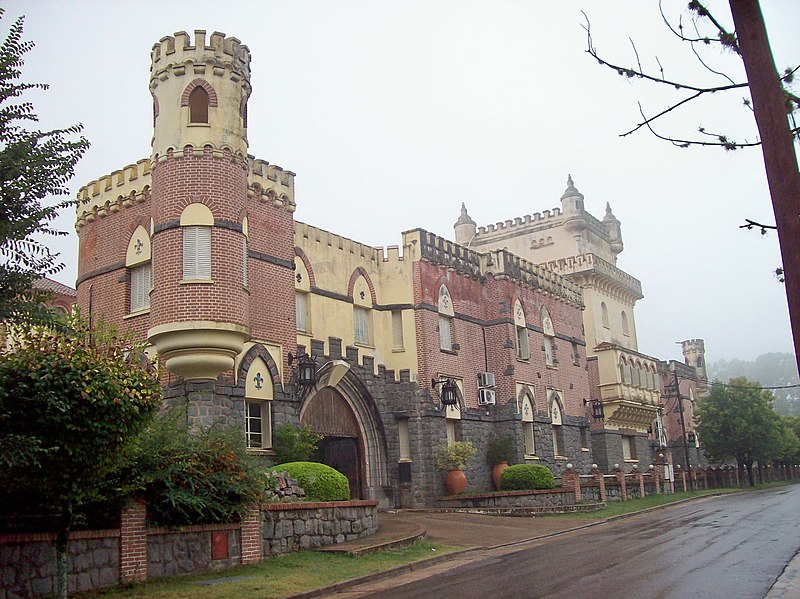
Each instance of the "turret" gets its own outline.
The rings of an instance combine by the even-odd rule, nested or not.
[[[584,201],[584,196],[575,188],[572,176],[568,174],[567,187],[561,198],[562,207],[562,211],[565,217],[564,225],[567,231],[577,235],[581,233],[587,226],[587,222],[585,218]]]
[[[624,248],[621,232],[621,223],[614,215],[608,202],[607,202],[605,214],[602,221],[609,236],[611,250],[615,256],[621,252]]]
[[[454,225],[456,241],[458,244],[469,247],[470,242],[474,239],[477,231],[476,223],[471,218],[468,214],[465,204],[462,202],[461,213],[458,219]]]
[[[234,359],[249,338],[249,295],[246,288],[247,248],[247,103],[250,93],[250,52],[239,40],[214,32],[206,44],[205,31],[195,31],[193,41],[184,31],[163,39],[152,48],[150,88],[154,103],[154,131],[152,149],[153,290],[151,296],[149,340],[155,347],[167,369],[191,380],[213,380],[234,366]]]
[[[694,368],[700,381],[706,381],[707,377],[704,342],[703,338],[687,340],[681,342],[682,351],[684,358],[685,364]]]

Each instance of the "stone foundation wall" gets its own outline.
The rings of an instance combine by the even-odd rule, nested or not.
[[[220,569],[241,564],[240,534],[238,524],[234,525],[211,525],[186,528],[189,530],[173,531],[162,529],[148,529],[147,548],[147,578],[151,579],[193,573],[206,570]],[[212,545],[215,541],[222,548],[220,556],[212,556]]]
[[[558,489],[550,490],[524,491],[511,491],[473,495],[464,495],[436,498],[436,507],[446,509],[481,508],[515,508],[563,506],[575,504],[572,490]]]
[[[351,501],[349,502],[313,502],[298,504],[274,504],[263,506],[262,519],[263,557],[285,554],[303,549],[309,549],[343,542],[374,534],[378,527],[377,501]]]

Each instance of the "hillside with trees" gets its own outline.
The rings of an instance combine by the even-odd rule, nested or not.
[[[775,398],[774,409],[779,415],[793,415],[800,416],[800,386],[791,388],[792,385],[800,385],[800,379],[795,358],[791,353],[768,353],[759,356],[752,361],[734,359],[729,361],[722,360],[708,364],[707,370],[709,379],[727,383],[737,377],[744,377],[752,381],[757,381],[764,387],[791,387],[789,388],[772,390]]]

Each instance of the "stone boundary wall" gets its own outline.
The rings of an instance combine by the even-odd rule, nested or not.
[[[542,507],[575,505],[573,490],[562,488],[555,489],[528,491],[510,491],[480,494],[451,496],[440,497],[435,500],[435,508],[500,508],[523,507]]]
[[[377,501],[346,501],[267,504],[256,506],[246,514],[242,522],[188,526],[177,529],[145,527],[145,505],[137,502],[122,512],[120,529],[71,532],[68,559],[68,590],[70,594],[130,582],[218,569],[248,563],[255,563],[273,555],[338,543],[375,533],[378,526]],[[0,599],[53,595],[55,591],[56,556],[54,543],[56,532],[0,534]]]

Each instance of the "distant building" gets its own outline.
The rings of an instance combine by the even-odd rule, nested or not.
[[[586,211],[583,197],[569,175],[566,189],[561,198],[561,207],[478,228],[462,204],[461,214],[454,226],[456,241],[478,251],[505,249],[536,265],[566,277],[582,287],[584,296],[583,324],[586,336],[590,393],[584,399],[602,402],[605,418],[592,421],[592,442],[593,460],[606,471],[616,465],[650,465],[649,431],[657,419],[661,389],[657,368],[658,360],[638,351],[634,311],[635,303],[643,297],[640,282],[616,266],[618,254],[624,249],[620,221],[614,216],[608,203],[602,221]],[[587,403],[586,416],[592,414]]]
[[[162,381],[166,403],[185,405],[190,425],[221,421],[241,428],[251,452],[273,461],[272,432],[284,423],[301,423],[324,435],[319,458],[348,475],[353,497],[376,499],[385,507],[422,507],[443,493],[442,474],[434,469],[436,447],[459,439],[473,442],[479,452],[467,473],[473,490],[491,488],[486,449],[491,434],[512,436],[518,462],[544,463],[558,475],[569,462],[585,470],[591,463],[590,421],[583,401],[591,396],[590,375],[582,314],[586,296],[597,302],[594,287],[585,295],[573,273],[532,263],[503,248],[454,243],[419,228],[403,233],[401,247],[373,248],[295,220],[294,173],[248,155],[247,106],[251,91],[249,50],[235,38],[201,32],[165,37],[153,47],[150,79],[154,124],[152,155],[82,187],[76,225],[80,246],[77,289],[79,306],[101,314],[108,323],[131,330],[153,346],[163,370]],[[618,291],[607,293],[611,309],[630,310],[630,321],[613,325],[620,336],[634,335],[632,307],[638,282],[586,252],[592,262],[587,281],[620,279]],[[648,390],[646,398],[608,397],[609,419],[621,428],[650,414],[650,400],[658,390]],[[317,367],[313,386],[300,385],[299,355],[311,355]],[[443,409],[441,380],[456,384],[457,405]],[[630,447],[636,453],[641,434],[630,428]]]

